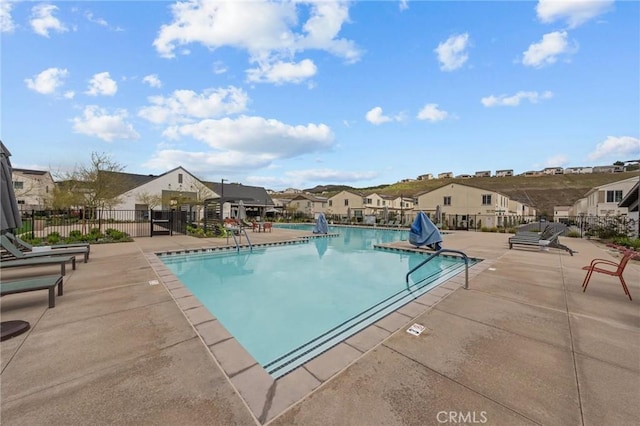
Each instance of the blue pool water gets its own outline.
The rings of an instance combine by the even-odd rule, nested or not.
[[[312,238],[308,242],[242,251],[204,253],[163,256],[162,261],[258,362],[276,379],[451,277],[464,270],[464,264],[459,258],[439,256],[412,274],[408,286],[405,281],[406,272],[425,259],[427,253],[415,253],[372,248],[374,244],[387,243],[407,238],[407,232],[366,228],[331,227],[329,233],[340,233],[337,237]],[[308,226],[310,237],[312,227]]]

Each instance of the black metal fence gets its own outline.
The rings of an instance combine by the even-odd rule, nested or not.
[[[30,210],[22,212],[22,227],[15,232],[19,234],[27,234],[32,238],[45,237],[55,232],[62,237],[68,237],[72,232],[84,235],[98,232],[104,233],[111,228],[125,233],[131,237],[150,237],[154,235],[163,235],[184,234],[191,218],[188,211],[174,210],[169,211],[147,210],[95,210],[91,211],[71,210]]]

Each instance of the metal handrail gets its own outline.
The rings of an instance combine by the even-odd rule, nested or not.
[[[446,252],[447,253],[454,253],[462,255],[465,263],[465,283],[464,288],[468,290],[468,278],[469,258],[464,252],[457,250],[442,248],[433,253],[422,262],[410,270],[406,275],[406,283],[408,286],[410,274],[414,272],[421,267],[442,253]]]
[[[241,227],[241,230],[244,232],[245,236],[246,239],[249,245],[250,251],[252,251],[252,244],[250,240],[245,227]]]

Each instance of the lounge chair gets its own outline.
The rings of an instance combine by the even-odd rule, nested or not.
[[[22,251],[12,243],[6,235],[0,235],[0,246],[16,259],[39,258],[53,256],[84,254],[84,263],[88,263],[89,253],[89,249],[86,247],[64,248],[58,249],[51,249],[40,251],[36,251],[24,252]]]
[[[24,248],[25,250],[32,251],[34,248],[34,246],[27,242],[23,240],[19,237],[9,232],[4,233],[8,238],[15,246]],[[49,247],[56,250],[63,248],[71,248],[86,247],[89,252],[90,250],[90,243],[63,243],[59,244],[54,244]]]
[[[60,275],[50,275],[38,277],[20,279],[18,280],[6,281],[0,282],[0,296],[47,289],[49,292],[49,308],[55,307],[55,287],[58,286],[58,296],[63,296],[63,277]]]
[[[583,292],[585,292],[592,275],[595,272],[618,277],[622,285],[625,294],[632,300],[629,290],[623,277],[623,273],[627,263],[639,253],[633,250],[628,250],[624,252],[622,259],[617,263],[610,260],[598,258],[592,260],[589,266],[584,266],[582,269],[588,271],[582,284]],[[608,269],[601,267],[606,266],[610,268]]]
[[[56,256],[21,259],[12,259],[0,260],[0,269],[17,267],[38,266],[47,266],[59,264],[61,268],[60,274],[63,276],[66,275],[66,264],[70,262],[72,263],[72,269],[76,270],[76,259],[74,255],[68,256]]]
[[[555,248],[568,251],[572,257],[575,251],[564,245],[559,242],[559,235],[564,231],[560,231],[548,237],[541,237],[521,236],[515,235],[509,238],[509,249],[512,249],[514,245],[535,246],[541,248]]]

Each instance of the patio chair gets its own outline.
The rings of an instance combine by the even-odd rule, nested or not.
[[[514,245],[535,246],[541,248],[554,248],[564,250],[569,252],[572,257],[575,251],[564,245],[559,242],[559,236],[564,231],[560,231],[547,238],[526,236],[521,236],[515,235],[509,238],[508,242],[509,244],[509,249],[512,249]]]
[[[63,296],[63,277],[60,275],[46,275],[48,276],[35,277],[9,281],[0,281],[0,297],[7,295],[27,292],[41,290],[48,290],[49,308],[55,307],[55,288],[58,287],[58,296]]]
[[[29,251],[33,251],[34,246],[27,242],[23,240],[19,237],[9,232],[4,233],[12,243],[16,246],[20,248],[21,247]],[[53,249],[69,248],[86,247],[89,252],[90,250],[90,243],[61,243],[59,244],[54,244],[50,246]]]
[[[595,272],[619,278],[625,294],[632,300],[629,290],[623,277],[624,270],[629,261],[637,255],[639,254],[633,250],[626,250],[624,253],[619,263],[610,260],[598,258],[592,260],[589,266],[584,266],[582,269],[588,271],[582,285],[584,293],[586,290],[592,275]],[[609,267],[604,269],[603,266]]]
[[[55,256],[65,256],[83,254],[84,256],[84,263],[88,263],[89,251],[88,247],[82,247],[58,249],[51,249],[40,251],[36,251],[24,252],[22,251],[12,243],[6,235],[0,235],[0,246],[10,254],[14,259],[24,259],[39,258]]]
[[[47,266],[59,264],[61,269],[60,273],[62,276],[66,275],[66,264],[70,262],[72,263],[72,269],[76,270],[76,259],[74,255],[69,256],[54,256],[37,258],[17,259],[8,259],[0,260],[0,269],[19,267]]]

